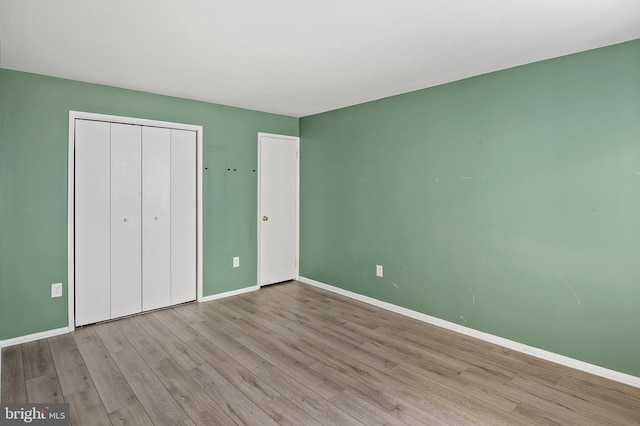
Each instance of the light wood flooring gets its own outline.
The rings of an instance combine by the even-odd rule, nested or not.
[[[445,330],[297,282],[291,282],[208,303],[195,303],[106,323],[79,328],[73,333],[6,348],[2,352],[2,402],[69,402],[73,425],[141,424],[216,425],[238,424],[255,425],[416,425],[435,424],[458,425],[510,425],[533,424],[575,425],[640,425],[640,389],[576,371]]]

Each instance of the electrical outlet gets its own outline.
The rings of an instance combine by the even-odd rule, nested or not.
[[[53,283],[55,284],[51,284],[51,296],[52,298],[61,297],[62,295],[62,283]]]
[[[238,257],[233,257],[233,268],[236,268],[240,266],[240,258]]]
[[[383,266],[381,265],[376,265],[376,276],[379,277],[383,277]]]

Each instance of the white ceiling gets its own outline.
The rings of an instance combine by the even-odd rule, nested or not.
[[[216,0],[0,0],[0,67],[86,81],[300,117],[536,61],[640,38],[640,0]]]

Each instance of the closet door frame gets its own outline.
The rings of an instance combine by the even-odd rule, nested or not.
[[[196,132],[196,288],[196,300],[201,303],[203,298],[202,277],[202,229],[202,152],[203,126],[144,119],[76,111],[69,110],[68,160],[68,220],[67,224],[68,232],[67,240],[68,264],[67,294],[68,304],[68,327],[70,332],[75,329],[75,197],[75,130],[76,120],[87,120],[155,127],[192,131]]]

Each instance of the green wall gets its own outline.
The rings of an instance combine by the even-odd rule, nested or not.
[[[301,275],[462,325],[640,377],[640,93],[640,40],[635,41],[515,68],[301,119]],[[375,277],[375,264],[384,265],[384,278]]]
[[[259,131],[293,135],[298,135],[298,119],[206,103],[48,77],[2,69],[0,73],[0,340],[67,326],[67,194],[68,110],[74,110],[202,125],[204,129],[203,152],[203,249],[204,295],[208,295],[256,285],[257,243],[256,213],[257,209],[257,135]],[[64,298],[50,299],[50,283],[64,282]],[[241,256],[241,268],[232,269],[232,256]]]

